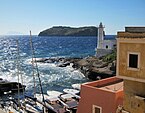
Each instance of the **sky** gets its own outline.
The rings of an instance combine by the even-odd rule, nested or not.
[[[0,35],[4,35],[19,34],[29,35],[29,31],[31,30],[33,35],[38,35],[40,31],[47,29],[53,26],[69,26],[73,27],[94,26],[98,26],[101,21],[105,26],[105,30],[106,34],[113,34],[111,35],[117,34],[117,31],[124,31],[125,26],[145,26],[145,0],[0,0]]]

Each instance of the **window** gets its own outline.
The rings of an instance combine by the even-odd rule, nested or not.
[[[102,113],[102,108],[98,106],[94,105],[93,106],[93,113]]]
[[[134,54],[129,54],[129,67],[134,68],[138,68],[138,55]]]
[[[100,113],[100,108],[95,107],[95,113]]]
[[[106,49],[108,49],[108,45],[106,45]]]
[[[138,53],[129,52],[128,55],[128,68],[140,69],[139,68],[139,60],[140,54]]]

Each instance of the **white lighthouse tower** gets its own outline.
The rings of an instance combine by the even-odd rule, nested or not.
[[[97,43],[97,49],[103,49],[103,45],[104,37],[104,28],[105,28],[102,24],[102,22],[100,22],[100,24],[98,28],[98,32]]]
[[[101,21],[98,28],[97,46],[96,51],[96,57],[100,57],[110,53],[114,48],[114,45],[116,45],[116,41],[115,36],[111,35],[114,37],[111,37],[115,39],[105,39],[109,36],[110,37],[109,35],[105,36],[105,33],[104,28],[105,28],[102,23]]]

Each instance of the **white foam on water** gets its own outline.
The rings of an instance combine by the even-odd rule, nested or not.
[[[11,61],[10,60],[7,64],[8,67],[7,68],[5,63],[4,61],[2,65],[0,65],[1,69],[0,67],[0,78],[1,78],[8,81],[13,82],[18,82],[18,73],[19,75],[19,81],[21,84],[23,80],[23,84],[29,87],[32,86],[33,82],[32,84],[33,77],[26,75],[25,71],[18,71],[16,67],[15,69],[14,66],[15,64]]]
[[[31,63],[32,59],[31,57],[30,59],[26,59],[24,62],[24,64],[33,64]]]
[[[73,67],[72,69],[72,63],[70,66],[64,67],[56,67],[58,66],[54,63],[39,63],[37,62],[39,73],[41,79],[42,85],[47,84],[53,84],[58,83],[62,85],[63,86],[68,85],[65,82],[65,81],[70,82],[73,80],[80,80],[84,78],[84,76],[80,71],[76,70],[75,71]],[[7,71],[2,71],[0,68],[0,78],[6,79],[6,80],[14,82],[18,82],[18,78],[17,74],[18,70],[13,67],[15,65],[13,61],[7,61],[5,60],[4,64],[2,64],[1,68]],[[26,89],[32,89],[34,85],[33,76],[33,71],[30,70],[32,69],[29,69],[29,67],[31,68],[32,62],[31,64],[32,59],[31,58],[29,59],[24,60],[23,64],[23,68],[21,72],[20,70],[20,80],[21,78],[21,74],[23,78],[23,84],[26,85]],[[38,86],[39,82],[37,75],[37,71],[35,69],[35,71],[36,83]],[[8,64],[8,67],[5,67],[6,64]],[[27,73],[27,68],[29,71]],[[22,83],[21,79],[20,82],[21,83]],[[37,60],[39,59],[38,57]]]
[[[75,71],[73,67],[72,69],[72,65],[65,67],[57,67],[56,64],[52,63],[37,63],[40,77],[43,84],[47,84],[50,83],[50,84],[54,82],[58,82],[56,83],[63,81],[76,80],[80,80],[84,78],[84,76],[80,71],[76,70]],[[30,64],[31,60],[31,59],[27,59],[26,63],[27,62],[29,62]],[[38,78],[36,77],[37,78],[37,82],[38,82]]]
[[[41,68],[45,68],[43,69],[50,68],[57,67],[55,63],[37,63],[37,65]]]

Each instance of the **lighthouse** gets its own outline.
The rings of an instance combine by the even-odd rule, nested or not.
[[[104,37],[104,28],[105,28],[102,23],[101,21],[100,24],[98,28],[98,32],[97,45],[97,49],[103,49],[103,45]]]
[[[100,57],[105,55],[111,53],[111,52],[114,48],[114,45],[116,45],[116,42],[115,35],[105,35],[105,33],[104,28],[105,28],[102,23],[101,21],[98,27],[98,31],[97,42],[96,53],[96,57]]]

